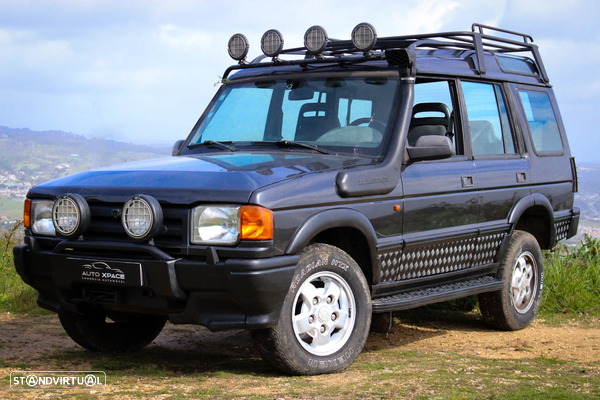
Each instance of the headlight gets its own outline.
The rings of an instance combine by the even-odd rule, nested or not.
[[[201,206],[195,208],[192,213],[191,231],[192,230],[191,240],[193,244],[228,245],[236,244],[240,240],[269,240],[273,238],[273,220],[272,211],[258,206]]]
[[[240,217],[240,207],[230,206],[201,206],[194,209],[192,215],[192,230],[191,241],[195,244],[235,244],[239,239]]]
[[[90,223],[90,211],[87,203],[83,196],[76,194],[64,194],[55,201],[52,208],[52,221],[57,234],[66,238],[77,238],[86,231]]]
[[[124,206],[122,212],[122,225],[128,235],[135,240],[144,241],[149,241],[159,234],[163,227],[163,214],[162,209],[157,200],[150,196],[146,195],[135,195],[128,200]]]
[[[358,50],[366,52],[373,48],[376,43],[377,39],[377,35],[375,29],[371,24],[367,23],[361,23],[356,26],[352,32],[351,37],[353,43]]]
[[[52,220],[52,214],[53,200],[31,200],[30,217],[30,227],[33,233],[37,235],[52,236],[56,234]]]
[[[261,48],[264,54],[269,57],[276,57],[282,52],[284,44],[283,36],[280,32],[274,29],[270,29],[264,34],[261,39]]]
[[[323,52],[327,46],[328,38],[326,31],[321,26],[315,25],[307,30],[304,37],[304,44],[306,48],[310,53],[314,54],[318,54]]]
[[[230,56],[234,59],[239,61],[243,60],[246,56],[248,52],[249,48],[249,44],[247,38],[242,34],[237,34],[233,35],[230,39],[228,43],[228,52]]]

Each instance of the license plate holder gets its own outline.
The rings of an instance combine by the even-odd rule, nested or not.
[[[125,287],[141,287],[144,283],[142,267],[141,263],[120,261],[77,258],[67,258],[66,266],[68,270],[68,274],[72,282],[106,285]]]

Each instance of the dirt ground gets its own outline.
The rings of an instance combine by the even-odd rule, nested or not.
[[[448,352],[496,359],[509,358],[513,359],[545,357],[584,362],[600,362],[600,319],[587,320],[585,324],[571,322],[557,326],[550,325],[538,320],[525,330],[514,332],[496,331],[488,328],[479,316],[464,314],[458,320],[449,318],[400,316],[401,320],[396,319],[394,326],[388,334],[370,334],[364,351],[374,351],[385,348],[433,352]],[[0,373],[9,372],[7,367],[21,363],[25,363],[39,370],[53,366],[51,354],[85,352],[65,334],[55,315],[31,316],[0,313]],[[168,323],[162,333],[149,347],[184,354],[196,353],[204,356],[224,354],[255,355],[249,333],[242,331],[213,333],[201,327],[173,325]]]

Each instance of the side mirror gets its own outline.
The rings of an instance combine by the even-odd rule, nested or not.
[[[433,135],[428,135],[420,137],[416,142],[414,146],[407,146],[407,151],[411,161],[432,160],[443,159],[452,157],[454,154],[454,149],[451,141],[447,136]]]
[[[172,156],[176,156],[179,152],[180,151],[183,144],[184,144],[185,140],[179,140],[175,142],[175,143],[172,150]]]

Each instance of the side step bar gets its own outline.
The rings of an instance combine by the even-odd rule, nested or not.
[[[498,291],[503,289],[503,282],[496,279],[490,276],[477,278],[445,285],[412,291],[380,298],[374,299],[372,306],[373,313],[387,312],[414,308],[429,304],[446,301],[481,293],[488,292]]]

